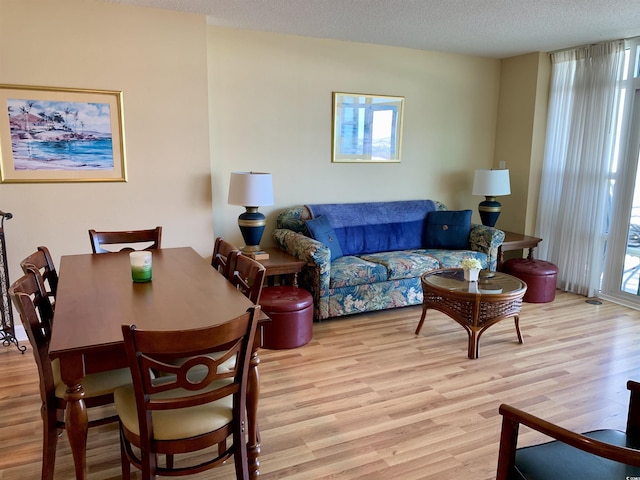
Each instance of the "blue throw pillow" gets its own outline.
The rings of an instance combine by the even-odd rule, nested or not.
[[[319,216],[305,222],[312,238],[323,243],[324,244],[329,247],[331,254],[331,260],[338,258],[343,256],[342,250],[333,228],[329,220],[326,216]]]
[[[425,242],[425,248],[457,250],[469,249],[469,238],[471,226],[472,210],[464,210],[460,211],[432,211],[427,214]]]

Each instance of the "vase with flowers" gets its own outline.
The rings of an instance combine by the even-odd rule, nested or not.
[[[482,267],[481,263],[478,259],[466,257],[460,262],[464,273],[464,279],[469,282],[477,282],[478,280],[479,273]]]

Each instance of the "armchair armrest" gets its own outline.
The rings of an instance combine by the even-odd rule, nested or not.
[[[508,405],[504,404],[499,407],[499,412],[503,417],[498,459],[497,480],[507,480],[515,465],[518,431],[521,424],[561,442],[593,455],[629,465],[640,466],[640,451],[630,448],[612,445],[571,431],[520,410]]]
[[[278,246],[290,254],[306,262],[306,265],[299,276],[299,285],[311,292],[314,302],[315,317],[319,319],[327,316],[321,316],[320,312],[328,311],[328,296],[330,283],[331,253],[329,247],[320,242],[295,231],[287,229],[274,229],[273,238]]]
[[[630,392],[630,397],[626,428],[627,434],[640,439],[640,383],[630,380],[627,383],[627,388]]]
[[[469,239],[470,250],[482,252],[487,254],[489,267],[491,271],[497,270],[498,250],[504,240],[505,236],[504,232],[493,227],[490,227],[479,224],[472,224]]]

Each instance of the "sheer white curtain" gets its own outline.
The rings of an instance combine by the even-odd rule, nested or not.
[[[613,155],[619,88],[623,68],[625,44],[623,40],[602,44],[588,46],[552,54],[552,74],[545,151],[535,234],[544,239],[539,248],[539,255],[558,266],[558,289],[593,297],[598,292],[603,264],[609,200],[609,177]]]

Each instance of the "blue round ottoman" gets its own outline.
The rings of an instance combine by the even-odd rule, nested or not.
[[[260,298],[260,304],[264,312],[272,320],[263,326],[263,340],[262,347],[269,349],[288,349],[298,347],[306,344],[312,339],[313,315],[313,299],[309,292],[301,288],[290,286],[263,287]]]

